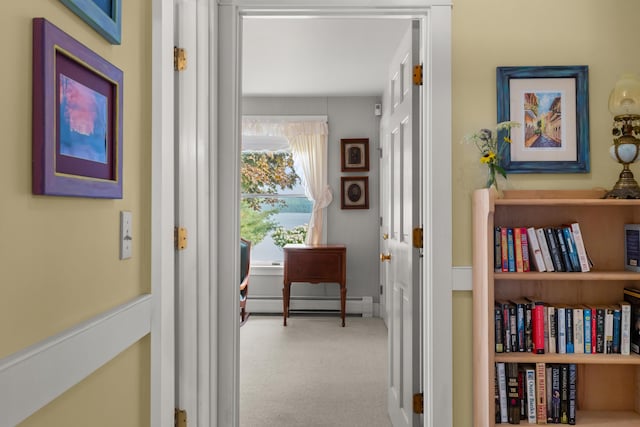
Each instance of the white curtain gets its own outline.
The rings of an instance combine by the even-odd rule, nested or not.
[[[309,224],[305,243],[310,245],[322,243],[323,211],[332,201],[332,194],[331,189],[327,182],[327,143],[328,127],[326,122],[298,122],[286,124],[285,133],[289,141],[294,157],[301,165],[304,178],[305,193],[308,198],[313,201],[312,215]]]
[[[286,136],[295,160],[299,163],[302,170],[305,194],[313,203],[312,214],[308,226],[305,244],[318,244],[322,242],[323,210],[332,202],[332,194],[331,189],[327,182],[327,149],[328,127],[326,120],[299,120],[284,118],[277,119],[255,118],[243,118],[243,135]]]

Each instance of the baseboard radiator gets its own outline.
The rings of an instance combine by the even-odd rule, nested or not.
[[[304,313],[319,313],[340,312],[340,299],[337,297],[299,297],[292,296],[290,299],[290,311],[293,315],[297,312]],[[270,296],[249,296],[247,303],[247,310],[251,313],[260,313],[269,314],[282,313],[283,309],[282,297]],[[352,315],[360,315],[363,317],[374,317],[374,307],[373,298],[369,296],[363,297],[347,297],[346,306],[346,313]]]

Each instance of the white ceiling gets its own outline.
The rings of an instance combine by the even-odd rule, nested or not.
[[[388,64],[398,43],[410,22],[405,19],[276,18],[245,18],[243,22],[243,94],[250,96],[350,96],[381,95],[387,79]]]

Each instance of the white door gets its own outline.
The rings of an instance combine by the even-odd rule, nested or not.
[[[379,161],[380,173],[379,191],[380,207],[380,228],[379,243],[380,253],[384,254],[388,253],[388,241],[390,234],[390,214],[391,206],[389,202],[390,186],[390,179],[389,175],[390,165],[389,135],[388,128],[388,115],[385,111],[381,119],[380,130],[380,157]],[[381,259],[379,271],[380,281],[380,315],[388,329],[389,323],[388,309],[390,305],[389,296],[388,280],[389,274],[389,263],[385,262]],[[382,105],[386,106],[390,103],[385,92],[382,101]]]
[[[413,20],[402,40],[390,65],[388,86],[390,103],[388,124],[389,166],[388,170],[390,215],[389,221],[390,231],[388,240],[390,304],[389,311],[389,383],[388,398],[389,414],[394,427],[419,425],[420,419],[413,411],[413,394],[419,392],[421,375],[420,366],[420,274],[418,249],[413,249],[412,228],[420,226],[420,153],[419,86],[415,86],[412,81],[413,65],[418,63],[419,23]]]

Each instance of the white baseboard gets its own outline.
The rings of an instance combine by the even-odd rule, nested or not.
[[[299,310],[304,311],[340,311],[340,299],[327,297],[291,297],[290,304],[290,310],[293,311]],[[263,313],[267,314],[282,313],[283,309],[282,297],[275,296],[271,297],[253,297],[249,296],[247,303],[247,310],[251,313]],[[373,317],[375,313],[373,298],[369,296],[356,298],[355,297],[347,298],[346,305],[346,314],[359,314],[365,317]]]

